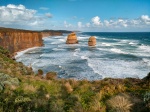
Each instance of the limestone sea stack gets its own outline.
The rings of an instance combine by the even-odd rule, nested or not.
[[[78,42],[76,34],[74,32],[70,34],[69,34],[67,38],[66,44],[77,44]]]
[[[96,44],[96,38],[93,36],[91,36],[88,41],[88,45],[91,46],[95,46]]]

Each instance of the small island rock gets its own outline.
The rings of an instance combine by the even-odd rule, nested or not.
[[[93,36],[89,38],[88,43],[89,46],[95,46],[96,44],[96,38]]]
[[[77,44],[78,42],[76,34],[74,32],[70,34],[69,34],[67,38],[66,44]]]

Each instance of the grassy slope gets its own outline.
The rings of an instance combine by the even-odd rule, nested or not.
[[[32,69],[25,66],[21,63],[19,63],[9,58],[9,52],[6,50],[0,47],[0,112],[25,112],[29,111],[44,112],[106,112],[104,111],[113,112],[119,111],[122,112],[125,110],[125,112],[129,111],[136,112],[148,112],[150,108],[150,78],[148,77],[142,80],[129,78],[125,79],[115,79],[107,78],[102,80],[96,81],[91,82],[87,80],[78,81],[73,79],[54,79],[48,80],[41,78],[37,75],[33,73]]]

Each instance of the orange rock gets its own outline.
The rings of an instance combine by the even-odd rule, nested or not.
[[[11,52],[9,53],[14,53],[28,48],[41,46],[43,45],[43,41],[42,38],[46,36],[61,35],[62,35],[62,32],[57,31],[56,33],[56,31],[40,32],[36,31],[22,30],[18,29],[4,28],[0,28],[0,46],[1,46],[9,50]]]
[[[88,45],[91,46],[95,46],[96,44],[96,38],[93,36],[89,38]]]
[[[70,34],[69,34],[67,38],[66,44],[77,44],[78,42],[77,38],[75,33],[74,32]]]

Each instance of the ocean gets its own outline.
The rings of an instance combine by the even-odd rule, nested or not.
[[[37,72],[38,69],[42,69],[45,74],[50,71],[54,71],[58,73],[58,78],[73,78],[81,80],[83,79],[92,80],[97,80],[102,79],[107,77],[116,78],[125,78],[129,77],[136,78],[142,78],[146,76],[150,71],[150,33],[114,33],[92,32],[84,32],[80,33],[77,33],[77,37],[80,43],[78,44],[69,45],[65,43],[67,38],[67,33],[62,36],[52,36],[43,38],[44,46],[28,49],[24,51],[17,53],[16,60],[23,63],[28,66],[31,65],[34,71]],[[97,43],[95,47],[88,47],[88,40],[90,36],[96,36]]]

